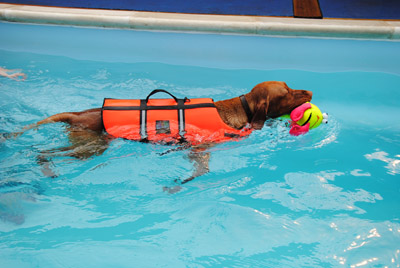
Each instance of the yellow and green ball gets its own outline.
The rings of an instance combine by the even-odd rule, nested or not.
[[[311,104],[311,108],[306,110],[302,118],[296,122],[297,124],[302,126],[308,123],[310,123],[310,127],[308,128],[312,129],[318,127],[321,123],[324,118],[324,117],[319,108],[315,105],[310,103]]]

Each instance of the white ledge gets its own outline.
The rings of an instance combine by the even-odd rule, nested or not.
[[[350,38],[400,40],[400,21],[367,20],[313,19],[284,18],[280,17],[244,16],[190,14],[147,12],[68,8],[47,7],[5,4],[0,4],[0,20],[14,22],[65,25],[99,27],[150,30],[183,31],[197,32],[230,33],[260,35],[295,36],[318,37]]]

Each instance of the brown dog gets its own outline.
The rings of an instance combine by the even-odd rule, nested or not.
[[[285,114],[288,114],[295,108],[306,102],[311,101],[312,95],[312,91],[300,90],[294,90],[290,88],[283,82],[264,82],[257,85],[248,93],[244,95],[253,118],[249,118],[249,112],[246,113],[245,107],[239,97],[221,101],[215,102],[215,105],[222,120],[229,126],[236,129],[241,129],[249,123],[253,129],[261,129],[267,118],[275,118]],[[43,124],[58,122],[63,122],[68,125],[69,137],[71,144],[70,146],[42,152],[38,158],[44,173],[49,176],[56,176],[49,168],[49,158],[60,154],[77,158],[82,159],[101,154],[108,148],[108,144],[112,137],[104,133],[100,107],[79,112],[67,112],[54,115],[47,118],[35,124],[26,127],[19,134]],[[213,145],[207,144],[194,147],[189,155],[190,160],[195,161],[195,169],[191,177],[180,182],[184,183],[189,181],[208,172],[208,163],[210,155],[203,150]]]

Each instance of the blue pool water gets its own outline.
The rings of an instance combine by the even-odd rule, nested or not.
[[[12,132],[55,113],[67,111],[77,111],[101,106],[104,97],[123,98],[143,98],[154,88],[164,88],[181,97],[212,97],[216,100],[234,97],[247,92],[259,82],[270,80],[286,81],[291,88],[313,90],[313,102],[330,115],[330,122],[302,136],[292,137],[282,122],[273,121],[243,141],[222,144],[211,149],[210,172],[185,185],[180,193],[166,194],[161,188],[174,185],[174,179],[190,177],[193,167],[187,157],[188,151],[177,151],[161,155],[171,147],[138,143],[119,139],[112,141],[105,154],[82,161],[65,157],[54,158],[52,168],[59,176],[53,179],[44,176],[35,160],[40,151],[69,144],[63,124],[45,125],[38,129],[29,131],[16,139],[0,141],[0,267],[399,267],[400,263],[400,75],[400,42],[287,38],[147,32],[9,24],[1,23],[0,65],[9,68],[21,68],[29,77],[22,83],[0,77],[0,133]]]

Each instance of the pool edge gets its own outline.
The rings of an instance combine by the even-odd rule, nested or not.
[[[325,19],[320,20],[278,17],[244,16],[188,14],[133,11],[91,9],[67,8],[34,6],[7,4],[0,3],[0,21],[28,23],[80,26],[148,30],[175,31],[239,34],[286,36],[321,37],[336,38],[368,39],[400,40],[400,21],[380,20]]]

